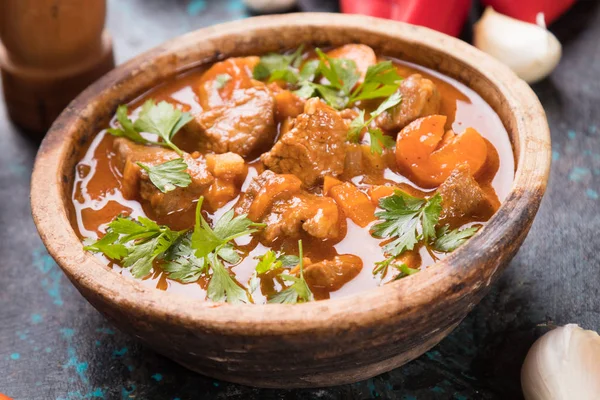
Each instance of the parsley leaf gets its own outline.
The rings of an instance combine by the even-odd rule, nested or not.
[[[270,249],[261,256],[257,257],[259,261],[255,269],[258,275],[263,274],[269,271],[276,270],[280,268],[289,268],[297,266],[301,262],[298,256],[282,254],[278,255],[272,250]]]
[[[299,257],[294,255],[288,255],[281,253],[278,255],[272,250],[270,249],[261,256],[255,258],[259,260],[249,281],[249,289],[252,294],[258,287],[259,283],[258,275],[277,270],[281,268],[291,268],[297,266],[299,263]]]
[[[402,96],[401,92],[397,91],[392,94],[377,107],[378,108],[371,113],[371,120],[391,108],[399,104],[402,100]]]
[[[396,69],[392,62],[388,60],[373,65],[368,68],[365,77],[364,82],[353,90],[349,101],[352,103],[357,101],[391,96],[399,88],[399,83],[402,79],[398,74]]]
[[[310,60],[305,62],[300,70],[299,75],[299,81],[313,81],[318,73],[320,62],[319,60]]]
[[[302,60],[302,55],[303,47],[302,45],[292,54],[283,54],[271,53],[261,57],[259,63],[253,68],[253,79],[262,80],[269,78],[269,81],[279,80],[281,79],[295,84],[298,80],[297,72],[291,68],[298,68]],[[289,79],[295,80],[292,82],[287,80]]]
[[[190,114],[182,111],[165,101],[155,104],[154,100],[150,99],[143,104],[139,117],[135,122],[133,126],[139,132],[146,132],[158,135],[163,141],[164,145],[171,148],[181,156],[183,153],[176,145],[172,143],[172,139],[177,132],[186,124],[194,118]]]
[[[347,140],[352,143],[358,143],[360,140],[360,135],[362,131],[366,126],[365,117],[365,110],[361,109],[358,116],[352,120],[349,126],[349,130],[347,134]]]
[[[117,109],[116,116],[121,128],[110,128],[106,130],[112,135],[119,137],[125,137],[137,143],[142,144],[152,143],[143,137],[142,137],[138,131],[134,129],[133,122],[129,119],[128,114],[128,109],[127,105],[120,105]]]
[[[282,267],[282,262],[277,259],[276,253],[272,250],[268,250],[266,253],[258,257],[259,261],[255,269],[258,275],[263,274],[269,271],[278,269]]]
[[[368,131],[370,138],[370,150],[372,154],[376,153],[378,154],[382,154],[384,148],[391,148],[395,146],[395,140],[390,136],[384,134],[379,128],[368,129]]]
[[[188,187],[191,183],[191,176],[186,172],[188,166],[182,158],[178,158],[164,163],[153,166],[149,166],[138,162],[137,165],[144,169],[148,173],[150,181],[163,193],[166,193],[173,190],[177,187]]]
[[[117,260],[123,259],[123,267],[131,269],[132,276],[139,278],[146,276],[152,270],[154,259],[164,255],[183,233],[182,231],[173,231],[167,226],[159,225],[145,217],[139,217],[137,221],[128,218],[118,217],[108,225],[108,233],[100,240],[84,248],[87,250],[104,253],[107,257]]]
[[[373,271],[373,275],[379,275],[381,280],[387,275],[388,270],[390,266],[395,268],[399,270],[399,273],[392,279],[397,280],[406,276],[411,275],[420,271],[419,269],[414,269],[409,267],[404,263],[399,264],[393,263],[396,257],[392,256],[382,261],[375,263],[376,267]]]
[[[336,58],[332,58],[325,54],[318,48],[315,49],[320,61],[319,68],[320,73],[328,80],[328,86],[339,90],[341,92],[338,95],[346,97],[344,107],[348,102],[351,90],[356,84],[360,78],[360,74],[357,69],[356,64],[353,60]]]
[[[437,233],[437,237],[433,243],[433,249],[439,252],[451,252],[463,244],[478,231],[478,227],[471,227],[460,230],[458,229],[450,230],[448,225],[446,225],[438,229]]]
[[[217,302],[227,301],[229,303],[249,303],[249,298],[245,289],[239,286],[215,254],[211,252],[208,256],[212,271],[212,276],[207,289],[207,297],[211,300]]]
[[[119,260],[128,255],[128,249],[124,245],[119,243],[118,240],[120,235],[118,233],[109,231],[102,238],[95,242],[89,245],[84,246],[84,250],[95,252],[100,252],[104,254],[109,258],[115,260]]]
[[[224,87],[232,78],[229,74],[225,73],[224,74],[220,74],[215,77],[214,86],[216,89],[220,89]]]
[[[399,270],[399,272],[393,279],[394,281],[414,274],[420,271],[419,269],[410,268],[405,264],[403,263],[399,265],[395,264],[393,266]]]
[[[347,134],[347,140],[352,143],[358,143],[360,140],[360,133],[371,124],[372,120],[385,111],[399,104],[402,99],[401,94],[398,90],[381,103],[378,108],[371,113],[369,119],[365,121],[365,113],[362,109],[359,114],[350,124],[350,128]],[[370,137],[370,148],[372,154],[376,153],[381,154],[384,148],[390,148],[394,146],[395,142],[392,137],[386,135],[378,128],[369,128],[368,133]]]
[[[189,113],[183,112],[165,101],[155,104],[154,100],[150,99],[143,104],[142,109],[137,120],[133,123],[128,117],[128,109],[126,105],[122,105],[118,107],[116,115],[121,128],[108,128],[107,132],[118,137],[125,137],[137,143],[157,145],[170,148],[176,152],[181,156],[183,153],[172,141],[173,136],[186,124],[194,118]],[[143,132],[152,133],[159,136],[163,141],[161,142],[146,140],[140,133]]]
[[[375,237],[392,239],[392,241],[386,244],[383,248],[384,252],[393,256],[397,256],[408,250],[412,250],[419,240],[424,238],[428,240],[432,236],[430,228],[437,223],[441,209],[441,196],[437,194],[427,200],[419,199],[397,189],[392,196],[386,197],[379,201],[379,206],[385,210],[374,214],[383,221],[372,227],[372,233]]]
[[[314,297],[310,289],[303,276],[303,254],[302,241],[298,240],[299,254],[299,276],[297,277],[287,274],[280,274],[279,276],[284,280],[292,283],[289,287],[272,296],[267,303],[294,304],[301,302],[313,301]]]
[[[167,261],[161,268],[168,274],[170,279],[177,280],[183,283],[188,283],[197,281],[201,275],[206,273],[208,269],[208,264],[206,258],[199,258],[195,256],[195,252],[191,245],[190,235],[186,235],[181,238],[170,250],[165,258]]]
[[[298,256],[292,255],[286,255],[282,254],[277,257],[277,261],[281,262],[282,266],[286,268],[291,268],[296,266],[300,264],[300,259]]]
[[[190,243],[195,257],[207,260],[212,270],[212,275],[207,292],[207,296],[210,300],[218,302],[224,300],[231,303],[242,302],[250,302],[247,292],[235,280],[225,268],[220,260],[222,259],[233,264],[238,262],[241,258],[234,249],[231,242],[238,237],[251,234],[258,230],[256,229],[265,225],[256,223],[248,219],[246,215],[233,216],[235,211],[231,210],[222,215],[212,228],[202,216],[201,211],[203,197],[199,198],[196,209],[196,223],[192,234]]]

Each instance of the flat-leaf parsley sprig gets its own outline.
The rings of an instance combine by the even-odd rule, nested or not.
[[[291,285],[269,298],[267,303],[294,304],[301,302],[306,302],[314,300],[314,296],[307,283],[304,277],[303,249],[301,240],[298,240],[298,247],[299,251],[298,260],[299,271],[297,277],[289,274],[283,273],[278,276],[286,282],[291,282]]]
[[[145,217],[138,217],[137,221],[129,218],[118,217],[109,224],[106,234],[96,242],[84,247],[85,250],[102,253],[114,260],[122,260],[124,268],[130,268],[134,277],[141,278],[149,274],[158,258],[161,262],[159,267],[173,279],[186,283],[197,281],[203,275],[211,278],[207,290],[207,297],[214,301],[226,301],[232,303],[251,301],[246,290],[238,284],[225,267],[223,261],[233,265],[241,262],[241,257],[235,249],[235,239],[256,232],[265,224],[255,223],[243,215],[233,216],[235,211],[231,210],[222,215],[212,228],[200,213],[204,197],[199,198],[196,209],[196,223],[192,231],[173,231],[168,226],[160,225]]]
[[[395,190],[394,194],[380,199],[378,206],[384,210],[375,214],[381,221],[372,227],[371,232],[373,236],[389,240],[383,247],[384,253],[390,256],[386,259],[377,263],[373,273],[384,278],[390,265],[400,271],[395,279],[410,275],[419,271],[408,267],[402,263],[395,263],[397,257],[407,251],[411,251],[420,241],[432,250],[438,252],[451,252],[463,244],[478,231],[478,227],[470,227],[462,229],[450,229],[449,224],[438,228],[442,206],[442,198],[439,192],[427,199],[414,197],[400,190]]]
[[[370,127],[372,121],[378,116],[389,109],[399,104],[402,100],[401,92],[397,91],[392,94],[377,107],[377,109],[370,113],[369,119],[365,120],[365,111],[361,109],[358,116],[350,123],[350,128],[347,135],[347,140],[352,143],[358,143],[360,140],[360,134],[365,128],[370,137],[370,147],[371,153],[376,153],[381,154],[384,148],[389,148],[394,147],[395,143],[394,139],[390,136],[385,135],[379,128]]]
[[[125,104],[118,107],[116,116],[121,128],[110,128],[106,131],[114,136],[125,137],[139,144],[147,144],[158,145],[170,148],[180,156],[184,153],[171,141],[176,133],[193,118],[191,114],[181,111],[165,101],[156,104],[153,99],[149,99],[143,105],[138,118],[134,123],[128,116],[128,108]],[[141,134],[141,132],[156,134],[163,141],[154,141],[144,138]]]
[[[113,260],[122,260],[124,267],[130,269],[133,276],[137,278],[141,278],[149,274],[152,269],[154,260],[163,256],[185,231],[173,231],[168,227],[157,223],[145,217],[138,217],[137,221],[127,217],[118,217],[108,225],[107,234],[95,243],[85,246],[85,250],[96,252],[101,252]]]
[[[388,97],[396,92],[402,79],[391,61],[384,61],[368,67],[364,80],[360,82],[360,74],[354,61],[349,59],[330,57],[319,48],[314,49],[318,59],[303,61],[301,47],[292,54],[286,55],[272,53],[262,57],[254,69],[253,74],[254,78],[260,80],[275,81],[282,80],[296,88],[295,93],[299,96],[307,98],[317,95],[331,106],[337,109],[344,109],[359,101]]]

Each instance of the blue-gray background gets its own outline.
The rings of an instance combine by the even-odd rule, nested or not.
[[[509,268],[487,296],[454,332],[439,345],[418,359],[401,368],[366,381],[335,388],[291,391],[253,389],[207,378],[191,373],[114,329],[78,293],[47,254],[36,233],[29,211],[29,178],[38,143],[26,137],[7,120],[4,108],[0,103],[0,392],[18,399],[241,399],[366,399],[373,398],[420,399],[520,399],[519,370],[527,350],[539,335],[546,331],[546,324],[578,323],[586,328],[600,330],[600,258],[596,252],[600,249],[600,10],[595,1],[580,1],[568,14],[551,27],[564,45],[563,61],[550,78],[534,86],[548,114],[553,139],[553,164],[548,192],[528,238]],[[201,27],[249,16],[240,0],[220,1],[186,0],[110,0],[107,26],[113,35],[118,64],[170,38]],[[301,1],[303,10],[336,10],[335,1]]]

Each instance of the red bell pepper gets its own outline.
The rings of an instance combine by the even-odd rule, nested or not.
[[[495,11],[513,18],[532,23],[536,23],[536,17],[539,12],[543,12],[546,24],[550,24],[552,22],[565,12],[574,4],[576,0],[483,0],[483,3],[493,7]]]
[[[467,18],[471,5],[471,0],[340,0],[341,9],[343,13],[360,14],[396,20],[427,27],[456,37],[460,32]]]

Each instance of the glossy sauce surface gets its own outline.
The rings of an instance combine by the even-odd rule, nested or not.
[[[176,212],[161,218],[156,218],[148,207],[135,200],[127,200],[122,193],[122,174],[115,164],[114,137],[101,130],[92,141],[77,167],[73,193],[73,224],[82,239],[96,239],[103,234],[108,223],[121,213],[132,217],[147,216],[174,229],[190,229],[194,223],[194,207],[184,212]],[[514,174],[514,159],[508,135],[499,118],[487,103],[473,91],[464,85],[439,73],[411,64],[394,60],[402,77],[417,72],[432,80],[440,92],[442,100],[440,113],[448,117],[445,128],[461,133],[468,127],[473,127],[487,140],[491,150],[484,172],[477,179],[483,190],[495,192],[499,201],[503,201],[510,190]],[[337,291],[329,292],[315,291],[315,298],[337,297],[356,293],[382,284],[372,276],[374,263],[386,259],[381,249],[382,240],[372,237],[368,228],[362,228],[346,218],[346,235],[336,243],[318,240],[306,234],[302,236],[306,258],[316,261],[338,254],[355,254],[363,260],[363,267],[359,275]],[[193,90],[204,70],[194,70],[165,83],[130,104],[130,110],[139,107],[145,99],[151,98],[181,105],[184,111],[197,112],[202,110]],[[410,186],[418,193],[430,191],[418,187],[394,168],[393,154],[388,154],[383,158],[391,160],[384,169],[367,175],[354,176],[350,181],[363,190],[374,184],[396,183]],[[145,284],[161,289],[204,299],[208,282],[202,277],[197,283],[182,284],[168,278],[156,268],[156,272],[144,279]],[[239,282],[246,283],[250,279],[257,262],[256,257],[263,254],[268,248],[255,239],[247,237],[236,240],[239,248],[247,255],[241,263],[231,268]],[[249,162],[248,173],[242,187],[243,193],[253,178],[262,172],[263,166],[259,161]],[[297,255],[296,240],[288,241],[276,242],[273,247]],[[431,266],[440,255],[431,253],[425,248],[420,248],[423,267]],[[237,198],[220,209],[204,214],[212,222],[235,205]],[[261,284],[264,294],[281,287],[277,280],[263,279]],[[131,276],[128,270],[98,254],[108,264],[125,276]],[[254,302],[265,303],[264,295],[254,294]]]

